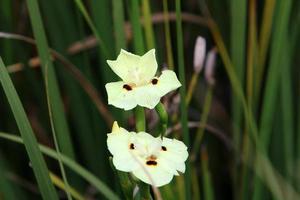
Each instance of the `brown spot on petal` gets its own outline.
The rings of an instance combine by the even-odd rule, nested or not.
[[[153,160],[150,160],[145,163],[149,166],[156,166],[157,164],[157,162]]]
[[[154,80],[153,78],[151,82],[154,86],[155,85],[158,83],[158,79],[154,78]]]
[[[146,163],[148,166],[156,166],[157,164],[157,160],[156,162],[157,157],[153,155],[152,155],[148,157]]]
[[[131,91],[132,89],[132,87],[130,85],[126,84],[124,84],[123,87],[125,89],[128,91]]]
[[[161,150],[166,151],[167,151],[167,149],[164,145],[163,147],[162,145]]]
[[[135,149],[134,144],[132,142],[129,146],[129,147],[131,150]]]

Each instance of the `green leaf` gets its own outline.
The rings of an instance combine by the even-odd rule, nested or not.
[[[31,20],[33,30],[37,45],[39,56],[41,60],[43,72],[45,76],[46,66],[49,68],[48,72],[49,82],[52,84],[49,84],[49,93],[52,110],[53,114],[54,124],[57,132],[59,145],[62,152],[63,153],[75,159],[75,154],[70,135],[69,129],[66,118],[64,114],[64,109],[62,101],[60,97],[58,84],[55,73],[53,64],[51,60],[48,46],[45,32],[41,17],[40,11],[36,0],[27,0],[27,4]]]
[[[23,107],[7,71],[1,57],[0,59],[0,80],[5,93],[13,113],[22,137],[23,138],[25,147],[32,165],[33,170],[41,192],[43,199],[47,199],[52,200],[58,199],[57,194],[54,187],[51,182],[49,175],[48,169],[40,151],[38,148],[38,144],[28,120]]]
[[[55,151],[43,145],[38,146],[41,152],[50,157],[56,160],[57,160],[61,159],[64,164],[75,172],[79,174],[81,176],[92,185],[108,199],[113,200],[119,200],[119,198],[101,181],[99,179],[84,168],[73,160],[65,155],[61,154],[60,155]],[[17,136],[11,134],[0,132],[0,138],[1,138],[22,144],[24,143],[25,145],[25,141],[21,138]]]

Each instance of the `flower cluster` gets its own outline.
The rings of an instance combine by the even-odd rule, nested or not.
[[[174,175],[179,175],[179,172],[185,173],[185,162],[188,156],[187,148],[182,142],[175,139],[171,139],[164,137],[155,137],[145,132],[130,132],[118,126],[116,121],[113,126],[112,132],[108,134],[107,142],[108,148],[113,157],[113,163],[117,170],[131,173],[136,177],[144,182],[154,186],[159,187],[169,183],[172,179]],[[137,105],[152,109],[160,102],[161,97],[181,86],[175,73],[170,70],[163,70],[160,76],[156,76],[158,65],[155,56],[155,50],[153,49],[142,56],[135,55],[122,49],[116,61],[108,60],[107,62],[111,69],[123,80],[106,84],[106,88],[108,96],[108,104],[127,110],[134,109]]]

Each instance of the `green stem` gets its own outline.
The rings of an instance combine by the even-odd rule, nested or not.
[[[180,89],[180,94],[181,100],[180,104],[181,118],[182,129],[183,135],[183,139],[186,145],[190,147],[189,136],[189,135],[187,123],[188,119],[187,114],[187,107],[185,102],[186,90],[185,76],[184,63],[184,56],[183,49],[184,51],[183,42],[182,22],[181,9],[181,4],[180,0],[176,0],[176,5],[175,3],[176,11],[176,24],[177,44],[178,58],[179,78],[182,85]],[[184,179],[185,177],[185,194],[186,200],[190,200],[191,198],[191,191],[190,170],[190,165],[187,161],[187,165],[185,174]]]
[[[137,132],[144,131],[145,131],[146,127],[145,121],[145,117],[144,108],[139,106],[138,105],[135,109],[136,125],[136,130]]]
[[[213,95],[213,86],[210,85],[206,94],[204,102],[203,111],[200,121],[200,125],[201,125],[198,129],[196,134],[196,138],[193,145],[193,151],[192,158],[195,158],[200,146],[204,133],[205,129],[205,125],[207,121],[209,113],[211,106],[212,99]]]
[[[137,106],[135,110],[136,122],[136,128],[137,132],[144,131],[145,131],[146,127],[145,120],[145,116],[144,109],[143,107]],[[150,189],[149,185],[144,183],[141,181],[139,181],[138,184],[139,188],[140,198],[142,200],[149,200],[150,198]]]
[[[54,124],[52,112],[51,102],[49,93],[49,89],[48,72],[48,66],[45,66],[45,86],[47,102],[49,115],[51,130],[56,151],[59,156],[58,159],[59,166],[62,176],[65,187],[65,191],[67,195],[67,199],[70,200],[72,200],[72,197],[70,191],[70,186],[67,179],[65,169],[63,163],[61,159],[61,152],[58,143],[55,129]]]
[[[144,53],[145,49],[143,35],[141,24],[139,18],[140,20],[139,7],[139,1],[135,0],[131,0],[130,15],[130,19],[132,26],[133,36],[134,48],[137,54],[140,54]]]
[[[151,18],[151,10],[149,2],[149,0],[143,0],[142,3],[143,14],[144,20],[144,24],[146,40],[147,49],[151,49],[156,47],[155,46],[154,33]]]
[[[167,0],[163,0],[163,8],[164,18],[165,36],[166,43],[167,59],[168,66],[172,71],[174,67],[174,62],[172,50],[171,36],[170,29],[169,19],[168,6],[168,2]]]
[[[162,138],[165,134],[167,129],[168,123],[168,114],[163,104],[160,102],[155,108],[155,109],[158,114],[159,115],[161,128],[160,133],[160,134]]]
[[[122,189],[124,195],[127,200],[128,200],[132,199],[133,195],[133,186],[131,181],[129,177],[129,173],[124,172],[117,170],[116,169],[113,164],[112,159],[112,157],[109,158],[111,168],[112,168],[114,172],[118,177],[120,185]]]
[[[140,197],[141,200],[150,200],[152,199],[150,193],[150,189],[149,185],[140,181],[138,184],[139,185],[140,193],[141,196]]]

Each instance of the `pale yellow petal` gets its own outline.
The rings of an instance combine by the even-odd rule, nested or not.
[[[140,77],[144,79],[145,82],[149,82],[155,76],[158,66],[156,59],[155,50],[156,49],[151,49],[145,54],[141,57],[139,65],[140,69]]]
[[[134,170],[140,166],[134,157],[134,153],[130,147],[130,145],[132,141],[135,136],[135,132],[128,132],[126,129],[120,128],[117,130],[113,130],[113,132],[109,134],[107,134],[108,138],[107,139],[107,145],[110,152],[113,156],[113,163],[116,168],[116,169],[127,172]]]
[[[152,185],[156,187],[160,187],[169,183],[170,183],[174,175],[175,174],[170,173],[167,171],[165,171],[160,165],[153,167],[154,166],[148,167],[146,165],[142,165],[145,167],[141,167],[136,170],[132,171],[133,175],[135,176],[142,181],[148,184]]]
[[[151,84],[146,84],[148,85],[142,86],[137,88],[136,92],[137,96],[137,98],[136,100],[138,105],[151,109],[152,109],[160,102],[161,96],[160,92],[156,87]]]
[[[160,151],[160,153],[159,158],[164,161],[164,162],[169,163],[178,171],[182,172],[183,174],[185,171],[185,161],[186,161],[188,157],[188,153],[187,148],[183,142],[179,141],[180,140],[165,138],[164,136],[162,144],[165,150]]]
[[[127,157],[121,154],[122,155],[114,156],[113,157],[113,163],[116,169],[120,170],[121,171],[128,172],[132,172],[134,170],[138,169],[140,167],[138,162],[134,159],[132,155],[128,156]]]
[[[120,53],[116,60],[107,60],[108,65],[109,65],[114,72],[125,82],[129,83],[131,81],[130,78],[131,77],[130,73],[136,68],[137,68],[141,57],[137,55],[133,54],[122,49],[121,49]]]
[[[120,127],[119,131],[114,131],[113,133],[107,134],[107,144],[108,148],[112,155],[118,154],[121,153],[128,153],[128,147],[130,142],[130,138],[134,136],[125,129],[121,128]]]
[[[165,95],[171,91],[176,89],[180,87],[181,85],[181,84],[178,79],[174,71],[168,70],[164,70],[161,75],[158,79],[158,81],[156,85],[153,86],[158,90],[159,90],[160,94],[161,97]]]
[[[128,91],[128,90],[123,88],[123,87],[125,84],[124,82],[121,81],[117,82],[107,83],[105,86],[107,92],[108,98],[108,104],[116,107],[121,108],[125,110],[129,110],[132,109],[137,106],[136,97],[136,88],[132,88],[132,90]]]

